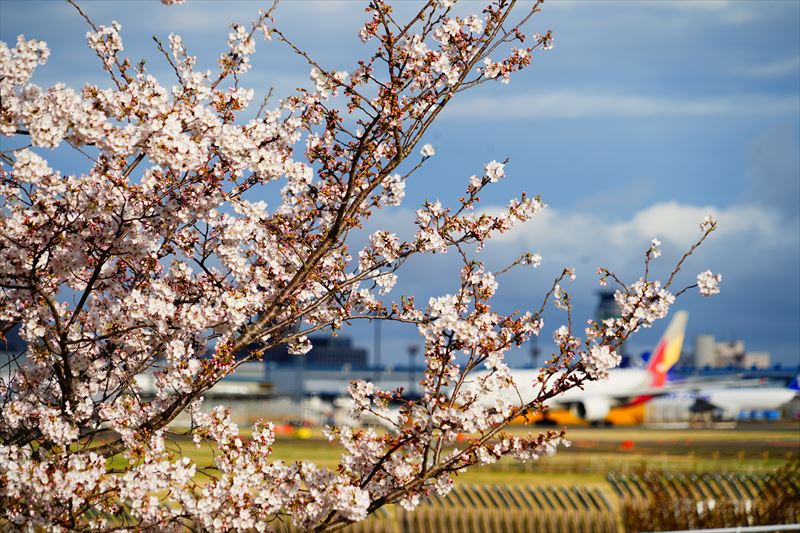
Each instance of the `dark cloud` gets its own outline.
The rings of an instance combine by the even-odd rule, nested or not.
[[[752,144],[749,150],[749,166],[741,196],[742,203],[757,203],[796,217],[800,211],[800,140],[796,129],[788,125],[782,125],[771,129],[759,136]],[[800,98],[796,104],[800,114]]]

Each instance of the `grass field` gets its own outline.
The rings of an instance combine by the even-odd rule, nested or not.
[[[542,485],[547,484],[596,486],[604,483],[608,472],[628,473],[645,465],[667,471],[698,472],[735,472],[758,473],[772,470],[790,460],[800,458],[800,426],[796,423],[751,426],[725,430],[663,429],[631,428],[574,429],[568,432],[572,447],[559,449],[557,454],[534,463],[522,464],[508,459],[486,467],[474,467],[457,478],[458,483]],[[273,458],[289,462],[304,460],[335,469],[343,451],[322,438],[320,430],[312,430],[303,438],[279,435],[273,447]],[[199,465],[211,464],[212,450],[207,444],[196,449],[191,442],[178,440],[182,452]],[[527,431],[527,428],[518,428],[513,431]]]

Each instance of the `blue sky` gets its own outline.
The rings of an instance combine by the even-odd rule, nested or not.
[[[653,236],[665,242],[660,267],[666,271],[696,234],[697,224],[708,211],[719,217],[721,229],[715,239],[688,263],[684,281],[707,268],[723,273],[722,294],[709,300],[691,293],[675,306],[691,311],[687,342],[700,332],[712,332],[722,339],[743,338],[749,349],[771,351],[777,361],[797,363],[800,351],[800,2],[738,1],[580,2],[548,1],[528,25],[528,32],[554,30],[555,49],[535,55],[534,64],[507,86],[493,83],[464,94],[427,134],[438,153],[408,185],[405,205],[382,213],[368,227],[387,226],[401,233],[409,231],[413,208],[426,198],[452,202],[471,176],[490,160],[511,157],[506,179],[482,197],[487,206],[501,205],[521,190],[538,195],[550,206],[544,215],[486,249],[484,260],[495,267],[527,250],[541,252],[545,259],[540,270],[519,271],[503,281],[497,304],[505,310],[536,307],[546,286],[564,265],[576,266],[579,279],[571,284],[579,317],[590,317],[595,304],[596,266],[609,266],[631,281],[639,275],[641,254]],[[83,7],[97,23],[121,22],[126,52],[133,59],[148,58],[148,68],[168,86],[170,71],[149,37],[179,33],[202,66],[210,69],[225,44],[228,22],[252,20],[261,3],[191,1],[169,9],[154,1],[84,2]],[[0,1],[0,39],[10,43],[19,34],[48,41],[53,55],[34,80],[42,85],[62,81],[77,88],[88,81],[106,84],[95,58],[85,45],[86,26],[71,6],[60,2]],[[275,14],[278,27],[324,66],[350,71],[365,52],[356,34],[364,18],[360,2],[290,2],[281,4]],[[308,84],[308,66],[279,43],[259,42],[253,70],[242,83],[262,94],[272,85],[276,97],[288,96],[294,87]],[[427,296],[455,290],[458,267],[455,256],[411,262],[395,291]],[[405,348],[416,336],[400,327],[384,328],[384,360],[404,362]],[[661,331],[659,326],[631,340],[633,352],[653,344]],[[542,346],[549,346],[549,333],[560,324],[560,315],[548,312]],[[354,327],[356,342],[371,348],[370,326]],[[480,2],[462,2],[461,12],[480,12]],[[401,17],[415,6],[411,1],[396,4]],[[510,355],[511,363],[528,362],[525,352]],[[49,154],[50,161],[58,165],[60,154]]]

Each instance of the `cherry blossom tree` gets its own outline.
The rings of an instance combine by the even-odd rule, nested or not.
[[[8,378],[0,381],[0,521],[10,529],[131,529],[272,530],[287,522],[312,530],[339,529],[392,502],[411,510],[432,491],[445,495],[462,469],[508,456],[531,461],[568,443],[562,430],[514,437],[502,430],[515,417],[544,409],[547,401],[563,391],[606,376],[620,359],[615,350],[633,333],[664,317],[679,291],[671,292],[682,263],[717,226],[711,218],[703,222],[696,242],[665,281],[650,279],[649,265],[660,253],[657,240],[645,253],[643,277],[630,284],[601,267],[601,282],[614,281],[623,316],[580,328],[574,324],[570,296],[563,286],[576,274],[567,267],[536,308],[504,315],[491,307],[500,276],[512,268],[536,268],[542,258],[527,252],[506,268],[491,272],[479,257],[486,241],[537,215],[545,206],[539,197],[519,196],[498,213],[479,209],[480,192],[505,176],[505,163],[493,161],[464,182],[464,193],[450,205],[426,201],[416,212],[416,234],[404,242],[389,230],[374,231],[363,249],[352,249],[351,234],[382,207],[400,205],[406,184],[436,152],[432,145],[419,146],[427,129],[455,95],[483,83],[507,81],[553,43],[551,32],[529,35],[525,28],[542,3],[495,0],[475,16],[455,16],[452,0],[429,0],[407,21],[398,20],[389,3],[372,0],[359,35],[366,52],[349,73],[326,69],[301,50],[274,23],[272,5],[248,25],[234,24],[216,71],[201,71],[177,34],[155,45],[175,72],[167,86],[124,56],[120,24],[98,25],[73,4],[90,27],[86,37],[108,77],[108,85],[40,87],[30,82],[35,69],[46,63],[50,51],[44,42],[20,36],[14,46],[0,42],[0,131],[5,138],[0,173],[0,333],[17,326],[28,347],[6,366]],[[424,397],[415,401],[360,380],[350,385],[355,417],[368,411],[394,424],[391,432],[335,426],[325,433],[345,450],[338,470],[270,459],[274,426],[264,421],[242,435],[224,407],[201,411],[202,394],[246,361],[260,360],[267,349],[284,343],[299,357],[310,349],[309,332],[338,330],[355,320],[393,320],[417,329],[425,343]],[[253,90],[243,86],[259,38],[290,48],[310,66],[314,88],[256,108]],[[539,375],[536,396],[509,403],[498,391],[517,387],[503,355],[543,330],[543,309],[552,303],[565,310],[565,323],[553,333],[559,348]],[[454,252],[463,262],[458,290],[420,304],[411,297],[389,300],[398,269],[413,255]],[[53,150],[74,150],[86,156],[85,172],[63,175],[44,158]],[[179,439],[214,445],[213,465],[195,464],[180,454]],[[706,295],[718,292],[719,276],[704,271],[693,285]],[[135,377],[154,373],[156,397],[144,398]],[[169,425],[182,411],[191,414],[192,426],[178,436]],[[267,187],[280,187],[280,205],[254,201]],[[401,405],[399,419],[387,416],[390,403]]]

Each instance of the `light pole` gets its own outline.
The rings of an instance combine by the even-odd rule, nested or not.
[[[537,368],[538,364],[538,360],[540,352],[541,351],[538,345],[538,336],[535,335],[531,337],[531,344],[530,353],[532,357],[533,365],[534,368]]]
[[[376,318],[374,321],[374,345],[373,349],[374,353],[375,377],[375,383],[379,388],[380,386],[379,382],[381,377],[381,330],[380,328],[381,320]]]
[[[419,346],[412,344],[407,347],[409,357],[408,378],[408,391],[410,395],[415,389],[415,384],[414,365],[415,357],[419,350]]]

